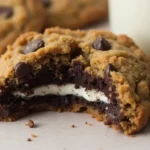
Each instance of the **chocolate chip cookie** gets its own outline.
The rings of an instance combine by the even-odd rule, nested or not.
[[[45,31],[44,34],[33,32],[27,33],[19,37],[12,46],[8,46],[7,52],[1,56],[0,61],[0,120],[13,121],[31,112],[46,110],[62,111],[83,112],[89,113],[94,117],[108,125],[122,131],[126,134],[131,134],[139,131],[147,124],[150,114],[150,63],[149,59],[130,38],[124,35],[117,36],[110,32],[106,31],[93,30],[85,32],[80,30],[74,31],[58,28],[50,28]]]
[[[107,0],[60,0],[41,0],[47,12],[48,16],[46,24],[47,27],[52,26],[57,26],[70,28],[74,29],[86,27],[88,25],[94,23],[99,22],[107,18]]]
[[[42,4],[40,0],[4,0],[0,1],[0,54],[1,54],[5,51],[8,44],[12,44],[12,43],[17,37],[21,33],[28,31],[40,31],[43,27],[43,26],[45,19],[45,11]]]

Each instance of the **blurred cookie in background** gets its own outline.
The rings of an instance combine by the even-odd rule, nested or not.
[[[45,19],[45,10],[44,10],[40,0],[3,0],[5,1],[0,0],[0,54],[4,53],[6,49],[7,45],[12,44],[12,43],[21,33],[29,31],[41,31],[41,28],[42,30]]]
[[[107,4],[107,0],[40,0],[42,1],[44,6],[47,11],[48,17],[46,23],[46,27],[53,26],[57,26],[74,29],[81,28],[88,26],[88,25],[96,23],[101,21],[107,18],[108,11]]]

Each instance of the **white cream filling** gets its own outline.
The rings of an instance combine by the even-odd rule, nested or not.
[[[16,96],[22,97],[25,98],[31,98],[37,96],[54,95],[66,96],[67,95],[72,95],[81,97],[87,100],[88,101],[94,102],[97,101],[101,101],[106,103],[110,103],[109,99],[106,97],[104,93],[93,89],[94,90],[88,90],[85,88],[80,86],[79,88],[75,88],[75,84],[71,84],[61,85],[49,84],[51,85],[46,85],[38,87],[34,89],[32,94],[29,95],[25,93],[19,91],[12,93]]]

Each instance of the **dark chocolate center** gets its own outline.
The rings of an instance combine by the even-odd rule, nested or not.
[[[108,65],[106,70],[105,77],[104,79],[98,77],[94,75],[90,75],[90,74],[84,71],[85,67],[82,63],[78,62],[73,62],[75,63],[71,66],[66,64],[61,63],[63,64],[56,65],[51,63],[51,67],[45,66],[38,72],[37,71],[36,76],[32,74],[29,68],[24,64],[23,65],[28,70],[26,71],[23,69],[22,64],[19,64],[16,69],[16,75],[19,77],[23,77],[24,73],[20,75],[20,70],[23,70],[23,72],[28,75],[23,78],[20,79],[22,83],[18,85],[12,81],[8,83],[10,88],[5,90],[4,91],[0,99],[1,104],[0,111],[0,115],[3,116],[8,115],[15,111],[23,109],[24,110],[28,110],[32,105],[40,103],[47,103],[51,105],[55,105],[55,107],[69,107],[74,103],[81,103],[85,108],[89,105],[99,110],[99,113],[104,113],[104,112],[108,115],[109,119],[109,124],[118,122],[122,119],[122,115],[120,113],[120,109],[119,105],[117,101],[117,96],[115,92],[115,88],[111,83],[111,79],[110,72],[113,71],[117,71],[110,65]],[[27,99],[14,97],[12,93],[14,92],[12,91],[19,91],[29,93],[33,91],[31,89],[44,85],[51,84],[63,85],[61,84],[68,84],[66,83],[71,83],[77,85],[74,87],[78,88],[80,86],[84,87],[89,90],[94,89],[95,89],[104,93],[109,99],[110,103],[104,103],[100,101],[93,102],[89,102],[81,97],[79,97],[72,95],[60,96],[50,95],[34,97]],[[19,70],[18,72],[18,68],[20,68]],[[1,115],[4,114],[6,115]]]
[[[51,106],[55,108],[56,110],[59,109],[65,110],[71,108],[74,104],[78,104],[82,106],[81,107],[79,111],[86,111],[87,107],[90,106],[98,110],[100,114],[103,113],[107,113],[109,120],[105,123],[108,124],[113,124],[117,123],[123,119],[124,119],[121,115],[119,106],[112,103],[111,104],[107,104],[102,102],[89,102],[84,99],[83,98],[71,95],[63,96],[59,96],[52,95],[48,96],[38,97],[33,97],[33,98],[29,100],[25,100],[20,98],[15,98],[10,96],[8,100],[4,103],[2,102],[0,110],[0,117],[7,117],[12,113],[14,113],[18,111],[23,111],[30,112],[31,107],[34,105],[46,104]]]

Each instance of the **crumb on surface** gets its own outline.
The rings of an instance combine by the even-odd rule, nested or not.
[[[87,122],[86,120],[85,124],[89,126],[92,126],[92,124]]]
[[[27,121],[29,122],[24,125],[27,126],[31,128],[34,128],[35,126],[35,124],[33,120],[29,120]]]
[[[33,140],[31,138],[27,138],[27,141],[30,142]]]
[[[37,138],[38,136],[34,134],[31,134],[32,138]]]
[[[73,128],[76,128],[76,126],[74,125],[70,126]]]

